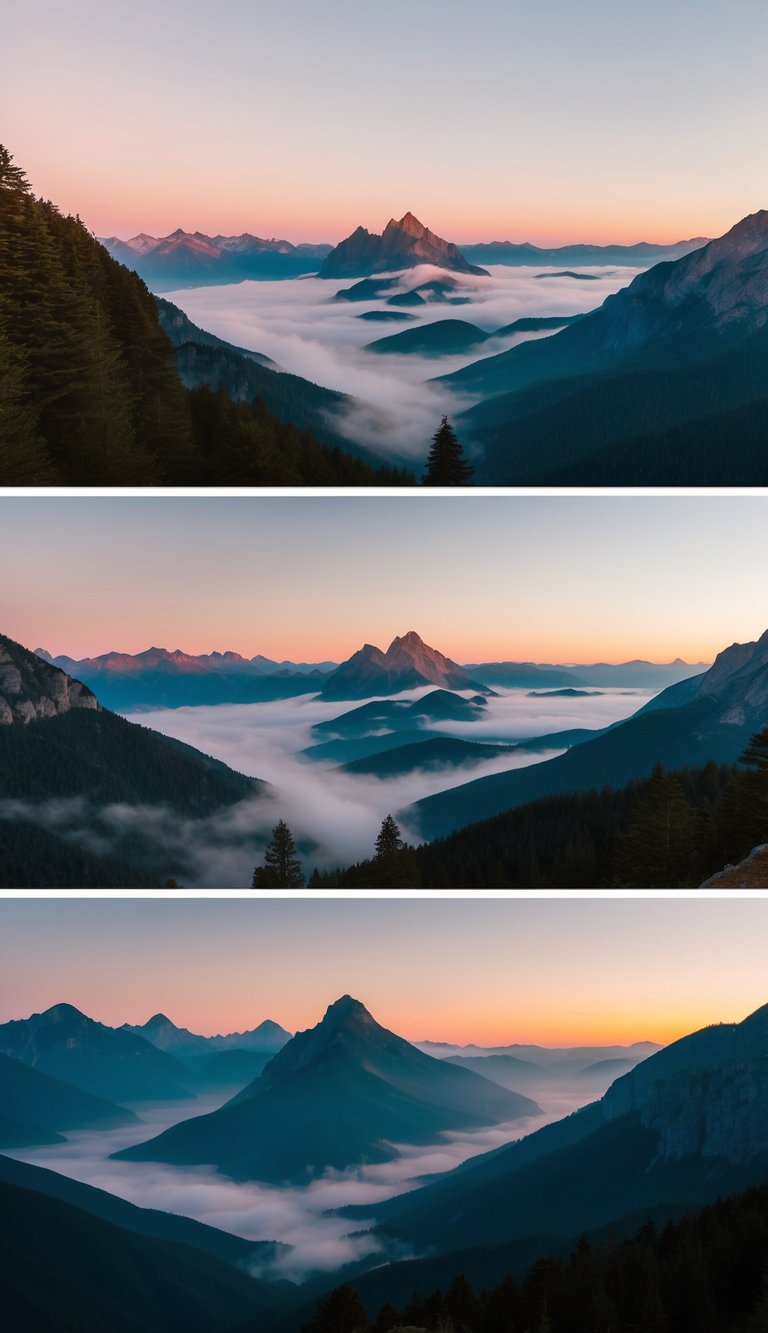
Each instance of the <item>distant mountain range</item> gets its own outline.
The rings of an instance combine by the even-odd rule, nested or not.
[[[104,706],[123,711],[146,707],[172,707],[213,704],[261,702],[319,691],[325,678],[338,664],[330,662],[310,663],[277,662],[260,655],[249,659],[230,651],[198,655],[156,647],[152,647],[138,654],[111,652],[93,658],[75,659],[62,655],[55,658],[39,647],[35,654],[95,689]]]
[[[207,1037],[192,1033],[188,1029],[176,1027],[164,1014],[158,1013],[141,1025],[124,1024],[120,1030],[128,1031],[144,1038],[157,1048],[171,1053],[182,1060],[213,1051],[228,1051],[235,1050],[274,1054],[291,1039],[292,1034],[272,1020],[264,1020],[254,1030]]]
[[[95,1097],[117,1102],[130,1101],[191,1099],[193,1095],[186,1083],[185,1071],[175,1058],[132,1032],[113,1029],[93,1020],[70,1004],[58,1004],[41,1013],[0,1025],[0,1052],[41,1072],[74,1085]]]
[[[415,631],[410,631],[403,636],[394,638],[386,652],[370,644],[366,644],[324,680],[319,697],[328,700],[351,700],[394,694],[428,684],[433,684],[448,690],[473,690],[480,693],[487,692],[486,688],[471,678],[464,669],[435,649],[427,646]]]
[[[489,483],[584,484],[764,484],[766,477],[761,442],[768,419],[768,320],[768,210],[744,218],[725,235],[676,260],[655,265],[584,318],[551,337],[528,342],[472,364],[444,378],[443,383],[481,399],[457,422],[461,438],[476,449],[476,480]]]
[[[115,1154],[120,1160],[172,1162],[178,1164],[212,1163],[224,1173],[237,1179],[306,1183],[328,1170],[391,1160],[398,1155],[397,1143],[430,1143],[442,1132],[474,1129],[535,1114],[536,1103],[471,1072],[434,1059],[378,1024],[360,1002],[346,995],[330,1006],[318,1026],[297,1034],[266,1066],[261,1076],[215,1113],[179,1123],[155,1138]]]
[[[479,266],[470,264],[455,245],[442,239],[428,229],[408,211],[400,220],[390,219],[382,234],[370,233],[361,225],[325,257],[319,271],[319,278],[360,277],[382,272],[392,272],[427,264],[433,264],[448,270],[478,276],[487,276],[486,271]]]
[[[179,228],[165,237],[155,237],[143,233],[124,241],[115,236],[98,239],[113,257],[135,271],[156,291],[193,286],[235,283],[250,279],[291,278],[315,271],[332,249],[330,244],[293,244],[285,240],[265,239],[246,233],[236,236],[209,236],[198,231],[191,233]]]
[[[447,269],[455,268],[455,255],[460,255],[465,266],[455,271],[483,273],[482,264],[582,266],[587,265],[621,265],[642,267],[681,256],[707,242],[703,237],[666,246],[642,242],[635,245],[570,245],[548,249],[529,244],[505,241],[464,245],[459,249],[435,236],[408,212],[399,222],[392,218],[381,236],[360,227],[335,247],[328,243],[293,243],[279,239],[265,239],[247,232],[237,236],[211,235],[178,228],[163,238],[141,233],[124,241],[116,236],[98,238],[114,259],[137,272],[155,292],[202,285],[238,283],[247,280],[288,279],[319,271],[321,276],[351,276],[413,266],[419,263],[436,263]],[[330,260],[335,272],[322,272]]]
[[[525,243],[502,241],[463,245],[462,252],[472,262],[493,265],[503,264],[511,266],[608,266],[648,267],[661,262],[677,259],[707,243],[708,238],[700,237],[667,245],[643,242],[630,245],[609,245],[576,244],[547,248]]]
[[[403,813],[406,820],[430,840],[506,810],[553,794],[624,786],[632,780],[649,776],[657,762],[671,769],[704,764],[711,759],[721,763],[735,763],[754,733],[768,725],[768,630],[757,642],[733,645],[719,654],[711,668],[667,687],[630,718],[595,733],[585,732],[565,754],[527,768],[481,779],[423,799]]]
[[[258,654],[250,659],[232,651],[193,654],[154,646],[136,654],[111,652],[80,660],[64,655],[52,656],[44,647],[37,648],[34,654],[90,687],[105,707],[126,711],[142,708],[257,702],[321,692],[324,698],[364,698],[430,683],[452,689],[529,688],[589,686],[659,688],[705,670],[705,663],[689,664],[679,659],[665,665],[636,660],[626,663],[565,666],[515,662],[489,662],[460,666],[427,647],[413,630],[391,645],[386,654],[368,644],[345,663],[276,661]],[[344,687],[355,694],[327,693]],[[459,717],[442,712],[439,721]],[[0,722],[2,718],[2,683],[0,679]]]

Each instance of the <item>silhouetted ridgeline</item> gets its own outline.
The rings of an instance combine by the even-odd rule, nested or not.
[[[500,1284],[478,1291],[462,1273],[426,1294],[416,1293],[399,1308],[388,1300],[370,1320],[363,1301],[352,1286],[339,1287],[318,1303],[316,1317],[304,1326],[304,1333],[387,1333],[402,1327],[439,1333],[693,1333],[760,1333],[766,1326],[765,1258],[768,1253],[768,1185],[718,1202],[659,1230],[649,1221],[631,1239],[579,1240],[568,1255],[538,1259],[522,1282],[509,1275]],[[378,1297],[386,1287],[387,1269],[383,1269],[377,1287]]]
[[[404,484],[413,478],[394,469],[373,467],[343,451],[320,443],[307,424],[312,385],[295,377],[283,376],[243,360],[255,373],[274,377],[278,417],[262,402],[232,402],[224,387],[185,389],[176,373],[173,347],[160,325],[155,299],[135,273],[117,263],[76,218],[62,216],[52,203],[33,198],[23,173],[0,145],[0,485],[149,485],[160,484],[345,485]],[[200,347],[200,355],[212,356],[212,349]]]

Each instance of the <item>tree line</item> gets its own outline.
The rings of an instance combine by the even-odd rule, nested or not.
[[[439,1287],[424,1296],[416,1292],[402,1309],[387,1301],[372,1319],[352,1285],[341,1286],[319,1301],[314,1319],[304,1325],[303,1333],[387,1333],[407,1327],[412,1333],[764,1333],[768,1326],[768,1286],[765,1279],[768,1250],[768,1185],[720,1201],[659,1229],[649,1220],[628,1240],[614,1234],[597,1243],[581,1237],[568,1255],[547,1257],[535,1262],[522,1282],[510,1275],[491,1288],[477,1292],[465,1275],[458,1275],[444,1291]]]
[[[414,484],[416,477],[407,469],[369,463],[293,424],[291,376],[278,376],[285,409],[278,417],[258,395],[248,402],[234,402],[223,387],[185,388],[177,374],[174,348],[161,326],[156,301],[138,275],[113,259],[77,217],[62,215],[53,203],[34,197],[25,175],[0,144],[0,485],[248,485],[397,486]],[[433,441],[424,478],[424,485],[467,485],[469,471],[454,433],[445,418]],[[306,415],[306,404],[293,394],[297,416]]]
[[[758,844],[768,842],[768,728],[754,735],[737,765],[720,765],[711,761],[702,767],[668,771],[659,763],[649,778],[635,781],[622,788],[566,793],[537,800],[418,847],[403,842],[390,853],[385,868],[378,857],[331,871],[315,871],[309,883],[314,887],[380,887],[383,869],[389,878],[389,887],[459,888],[694,888],[726,865],[740,861]]]

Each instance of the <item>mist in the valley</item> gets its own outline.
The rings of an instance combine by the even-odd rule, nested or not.
[[[163,826],[167,850],[179,849],[189,887],[248,887],[255,860],[277,818],[285,818],[303,848],[304,869],[335,868],[370,856],[383,818],[426,796],[481,777],[541,762],[562,751],[512,751],[474,766],[433,771],[418,770],[386,780],[343,772],[331,763],[310,763],[299,753],[313,743],[312,725],[338,716],[356,705],[324,701],[313,695],[266,703],[188,707],[142,713],[141,720],[157,731],[190,744],[246,775],[266,780],[274,789],[264,797],[245,801],[194,823],[158,810],[151,813],[153,839]],[[491,699],[478,722],[443,725],[424,730],[424,735],[454,734],[477,740],[511,741],[575,727],[600,727],[630,715],[647,699],[648,692],[615,690],[587,697],[535,699],[522,690],[501,692]],[[129,809],[110,807],[112,824],[123,826],[133,817]],[[412,701],[429,692],[429,687],[395,696]],[[135,814],[136,833],[144,815]]]
[[[109,1160],[111,1153],[154,1136],[178,1121],[214,1110],[236,1092],[233,1087],[225,1095],[200,1097],[192,1108],[189,1103],[134,1105],[142,1124],[69,1133],[66,1143],[7,1151],[7,1155],[44,1167],[111,1193],[136,1205],[184,1215],[249,1239],[277,1241],[291,1247],[254,1271],[254,1276],[270,1275],[295,1281],[380,1252],[381,1241],[364,1235],[366,1220],[351,1221],[327,1214],[348,1205],[371,1206],[389,1197],[416,1188],[420,1177],[451,1169],[472,1156],[490,1150],[529,1133],[583,1104],[588,1098],[565,1089],[541,1115],[464,1134],[444,1134],[434,1145],[395,1145],[398,1154],[392,1161],[342,1172],[330,1171],[306,1187],[282,1187],[231,1181],[210,1167],[176,1167],[171,1165]]]
[[[325,701],[314,695],[264,703],[186,707],[129,714],[162,734],[184,741],[241,773],[269,784],[251,796],[204,816],[190,819],[168,805],[97,804],[82,796],[39,801],[0,799],[0,821],[35,824],[97,857],[113,857],[193,888],[247,888],[278,818],[286,820],[294,833],[306,875],[315,867],[327,870],[370,857],[384,816],[400,812],[423,797],[493,774],[538,764],[561,753],[563,749],[513,750],[471,766],[418,770],[388,778],[346,773],[332,762],[309,762],[300,752],[316,742],[310,731],[314,724],[337,717],[357,704]],[[423,736],[454,735],[477,741],[512,742],[576,727],[598,728],[631,715],[649,696],[648,690],[610,690],[583,698],[533,698],[524,690],[498,691],[476,722],[444,722],[423,729]],[[394,696],[406,702],[421,698],[432,686]],[[418,841],[418,833],[400,816],[404,836]]]
[[[446,277],[443,270],[425,264],[400,276],[397,287],[385,292],[382,299],[363,302],[333,301],[336,292],[352,286],[356,279],[321,279],[310,277],[286,281],[249,281],[232,285],[179,290],[165,294],[199,326],[236,345],[268,355],[283,369],[326,387],[352,395],[361,403],[333,415],[333,425],[351,440],[397,456],[422,458],[442,414],[454,415],[477,400],[429,381],[530,338],[548,336],[540,332],[495,338],[472,351],[453,356],[377,355],[364,350],[365,343],[437,320],[459,319],[475,323],[488,333],[526,315],[535,317],[583,314],[629,283],[639,270],[608,267],[589,267],[594,280],[586,281],[560,276],[556,269],[491,266],[487,278],[452,273],[458,284],[455,294],[467,300],[467,305],[433,301],[405,312],[418,318],[403,323],[366,321],[357,317],[370,308],[387,309],[385,299],[397,292],[406,292],[423,282]]]

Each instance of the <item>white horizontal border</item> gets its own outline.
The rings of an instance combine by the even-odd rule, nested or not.
[[[337,889],[323,890],[301,889],[276,891],[241,889],[103,889],[0,889],[0,899],[25,900],[60,900],[64,898],[91,899],[158,899],[204,901],[310,901],[323,899],[346,900],[368,900],[407,899],[445,902],[454,899],[523,900],[542,900],[565,901],[579,898],[643,900],[721,900],[725,898],[768,899],[768,889],[732,888],[717,889],[713,887],[705,889],[500,889]]]
[[[485,486],[463,488],[443,487],[235,487],[0,487],[0,498],[83,498],[97,500],[101,498],[140,498],[144,499],[187,498],[199,499],[216,498],[356,498],[448,498],[463,500],[479,497],[506,497],[629,498],[642,497],[673,498],[768,497],[768,487],[605,487],[519,487]]]

